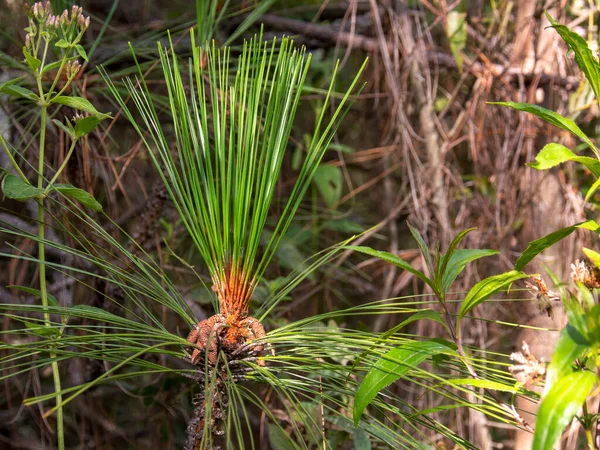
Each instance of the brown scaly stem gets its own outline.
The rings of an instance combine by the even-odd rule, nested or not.
[[[188,342],[194,344],[198,347],[193,350],[191,358],[191,363],[196,364],[200,361],[204,351],[208,351],[208,361],[212,366],[216,365],[219,347],[228,355],[238,357],[245,353],[249,355],[255,356],[263,350],[263,346],[258,344],[252,348],[248,347],[244,353],[241,349],[248,345],[250,340],[261,339],[266,335],[264,329],[258,320],[251,317],[239,319],[235,316],[226,316],[223,314],[216,314],[209,318],[200,322],[193,327],[187,338]],[[258,365],[264,365],[263,361],[259,360]]]
[[[225,433],[223,419],[225,417],[228,404],[227,396],[224,387],[224,381],[219,372],[215,385],[210,389],[201,389],[200,393],[195,395],[194,400],[195,408],[187,427],[188,435],[184,450],[220,450]],[[204,373],[198,381],[201,387],[204,388]],[[208,376],[210,380],[212,377],[212,369]],[[205,433],[205,429],[209,429],[209,433]],[[206,398],[208,393],[209,399]]]
[[[459,330],[458,336],[455,330],[455,325],[444,301],[440,301],[444,312],[444,317],[450,331],[450,334],[457,347],[457,350],[471,376],[475,379],[481,379],[470,362],[462,344],[462,341]],[[502,400],[493,392],[484,388],[484,392],[492,398],[500,407],[513,416],[513,417],[517,423],[529,432],[534,433],[534,429],[518,412],[513,405],[509,405]]]
[[[259,321],[251,317],[241,317],[234,315],[217,314],[196,324],[189,334],[187,340],[195,346],[190,356],[184,358],[197,367],[195,375],[189,376],[199,384],[200,393],[195,396],[194,402],[196,406],[188,425],[188,439],[183,450],[220,450],[226,437],[224,418],[226,417],[228,404],[227,383],[237,383],[245,380],[245,375],[251,369],[242,362],[252,361],[264,367],[264,361],[258,358],[264,349],[264,343],[253,341],[263,339],[266,333]],[[207,384],[207,380],[214,380],[211,386]]]

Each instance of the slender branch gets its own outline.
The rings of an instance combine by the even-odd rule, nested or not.
[[[6,154],[10,161],[14,169],[16,170],[23,180],[23,181],[28,182],[27,178],[22,171],[18,165],[6,143],[6,142],[2,136],[0,134],[0,141]]]
[[[78,140],[76,139],[72,141],[72,142],[69,150],[61,165],[50,182],[48,184],[45,191],[47,193],[49,192],[52,186],[62,172],[66,166],[75,148],[76,144]]]
[[[48,92],[47,93],[47,99],[45,100],[49,101],[52,93],[57,84],[67,59],[68,52],[65,52],[62,59],[61,64],[56,75],[54,80]],[[68,84],[68,81],[67,83],[64,84]]]
[[[39,245],[38,249],[39,269],[39,281],[42,305],[44,308],[44,319],[46,327],[51,327],[50,315],[47,309],[48,305],[48,299],[46,281],[45,248],[44,242],[45,230],[43,198],[37,199],[38,219],[38,227]],[[50,356],[53,360],[51,364],[56,395],[57,409],[57,438],[59,450],[64,450],[65,446],[64,439],[64,433],[61,385],[60,375],[58,364],[55,359],[56,355],[51,353]],[[42,188],[44,179],[44,158],[46,134],[47,106],[44,104],[41,109],[40,139],[39,152],[38,181],[38,188]],[[41,72],[44,65],[41,65],[37,74],[38,85],[40,90],[40,99],[44,99],[43,89],[41,85]]]

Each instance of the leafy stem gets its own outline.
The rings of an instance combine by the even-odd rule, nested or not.
[[[37,199],[39,244],[38,248],[39,270],[39,280],[42,305],[44,308],[44,321],[46,327],[52,327],[48,310],[48,298],[46,280],[45,249],[44,239],[45,233],[45,228],[43,198]],[[59,450],[64,450],[64,437],[63,416],[60,374],[58,364],[55,359],[56,354],[49,354],[53,360],[51,364],[56,395],[57,409],[57,432],[58,446]],[[47,117],[47,105],[41,106],[41,113],[39,155],[38,180],[38,188],[42,188],[44,179],[44,160],[46,133]],[[40,98],[43,99],[43,89],[41,86],[41,76],[38,76],[38,82],[40,89]],[[41,73],[42,63],[39,74]]]

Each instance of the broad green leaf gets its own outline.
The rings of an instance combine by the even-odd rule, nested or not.
[[[563,228],[536,240],[530,242],[528,246],[515,263],[515,270],[523,270],[528,263],[536,256],[544,250],[570,235],[578,228],[585,228],[597,232],[598,230],[598,226],[595,221],[591,220]]]
[[[587,342],[589,342],[588,335],[588,325],[585,316],[586,316],[583,304],[589,304],[589,299],[587,298],[591,293],[587,288],[579,286],[579,292],[567,292],[563,301],[567,314],[568,322],[569,326],[574,328]],[[574,340],[576,340],[577,335],[573,334]]]
[[[532,450],[551,450],[561,435],[563,430],[567,427],[591,391],[596,381],[596,376],[593,372],[581,371],[561,377],[552,387],[542,401],[538,411]]]
[[[414,368],[430,357],[442,353],[455,354],[454,350],[438,342],[426,341],[421,342],[415,341],[390,350],[378,360],[375,364],[369,371],[361,383],[355,395],[353,416],[356,427],[364,410],[376,396],[378,392],[389,385],[407,374],[409,370]]]
[[[74,126],[75,135],[77,139],[93,131],[98,124],[108,117],[104,115],[93,115],[77,120]]]
[[[417,229],[412,226],[408,221],[407,223],[410,231],[417,244],[429,270],[429,276],[434,277],[435,275],[433,264],[430,251],[428,247],[423,238]]]
[[[584,247],[582,250],[583,250],[583,252],[586,256],[596,267],[600,268],[600,254],[597,252],[593,250]]]
[[[463,60],[461,52],[465,47],[467,39],[467,33],[466,12],[450,11],[447,15],[447,36],[451,52],[454,57],[458,67],[459,73],[462,73]]]
[[[600,186],[600,176],[593,184],[590,188],[586,194],[585,201],[587,202],[598,189]]]
[[[450,258],[442,278],[442,288],[444,292],[447,292],[460,273],[463,271],[467,264],[480,258],[499,254],[499,251],[488,249],[458,249],[460,250],[455,250]]]
[[[8,82],[0,85],[0,92],[10,95],[25,98],[35,102],[37,102],[39,98],[34,92],[28,89],[13,83],[14,79]]]
[[[79,44],[78,44],[74,46],[79,56],[86,61],[88,61],[88,57],[86,52],[83,46]]]
[[[41,61],[37,58],[31,55],[29,51],[28,51],[26,47],[23,47],[23,53],[24,55],[28,66],[32,72],[36,72],[40,65],[41,65]]]
[[[587,329],[586,338],[590,343],[593,346],[597,348],[598,344],[600,344],[600,304],[590,303],[594,306],[585,314],[585,318],[587,323]],[[594,299],[592,293],[588,291],[593,303]]]
[[[16,200],[23,201],[34,198],[40,195],[44,194],[44,189],[35,187],[30,184],[19,177],[12,174],[7,174],[2,181],[2,191],[6,197]]]
[[[67,48],[71,45],[66,40],[62,39],[61,39],[55,43],[55,46],[59,48]]]
[[[549,123],[574,134],[587,144],[594,152],[598,157],[598,153],[593,143],[583,131],[570,119],[562,116],[555,112],[539,106],[530,104],[514,102],[488,102],[491,104],[507,106],[519,111],[529,112]]]
[[[457,329],[461,319],[474,308],[495,293],[505,288],[518,279],[527,278],[529,275],[517,270],[513,270],[505,273],[489,277],[479,282],[471,288],[461,305],[457,325]]]
[[[60,104],[66,106],[98,116],[108,117],[108,115],[100,113],[88,100],[82,97],[74,96],[57,96],[52,99],[51,102],[52,103]]]
[[[70,123],[71,122],[67,120],[67,125],[56,119],[51,120],[55,125],[66,133],[72,140],[76,139],[76,136],[75,131],[72,127]]]
[[[435,287],[433,283],[425,274],[414,268],[407,262],[396,256],[388,252],[375,250],[369,247],[361,246],[348,246],[345,248],[375,257],[404,269],[416,276],[428,285],[435,291]]]
[[[314,181],[322,197],[329,208],[333,208],[340,199],[342,191],[342,171],[340,167],[334,166],[327,164],[320,164],[317,169],[314,176]]]
[[[582,164],[590,170],[596,177],[600,177],[600,161],[594,158],[578,156],[565,146],[557,143],[551,143],[544,146],[542,150],[537,155],[534,163],[528,163],[527,165],[538,170],[546,170],[568,161],[573,161]]]
[[[585,338],[571,324],[567,324],[567,326],[561,330],[552,358],[548,366],[546,379],[544,393],[548,392],[556,381],[563,375],[571,372],[571,366],[576,359],[588,348],[588,344]]]
[[[10,285],[5,287],[8,289],[16,289],[29,294],[34,295],[41,298],[42,294],[40,290],[25,286],[15,285]],[[51,306],[59,306],[59,302],[54,295],[47,293],[48,304]]]
[[[446,271],[450,258],[454,252],[456,248],[468,233],[476,229],[477,228],[470,228],[462,231],[453,239],[448,248],[445,254],[442,256],[441,261],[439,268],[439,272],[435,274],[436,283],[439,283]]]
[[[514,386],[508,385],[502,383],[489,380],[482,379],[466,378],[460,379],[454,379],[448,380],[449,383],[455,385],[463,385],[475,387],[506,392],[517,393],[519,389]]]
[[[58,329],[54,327],[45,326],[44,324],[34,323],[28,321],[22,320],[24,324],[30,332],[38,336],[46,338],[57,337],[61,334]]]
[[[548,14],[546,15],[552,26],[559,34],[565,42],[574,53],[576,63],[585,75],[593,90],[597,99],[600,99],[600,67],[597,59],[585,39],[565,26],[558,23]]]
[[[52,186],[52,190],[57,191],[63,194],[71,197],[75,199],[84,205],[95,211],[102,211],[102,205],[96,201],[92,195],[83,189],[77,188],[69,184],[56,184]]]
[[[42,70],[42,74],[52,70],[57,69],[61,66],[63,62],[62,59],[49,64],[45,64]]]

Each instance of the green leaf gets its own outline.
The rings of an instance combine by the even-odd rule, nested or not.
[[[92,115],[76,121],[74,128],[75,134],[75,138],[77,139],[93,131],[98,124],[108,117],[104,115]]]
[[[595,251],[584,247],[582,250],[583,250],[583,252],[586,256],[596,267],[600,268],[600,253],[599,253]]]
[[[499,251],[488,249],[460,249],[454,251],[448,262],[447,267],[442,278],[442,288],[444,292],[447,292],[460,273],[463,271],[467,264],[480,258],[499,254]]]
[[[447,36],[449,43],[450,49],[454,57],[458,67],[459,73],[462,73],[463,60],[461,52],[466,47],[467,35],[466,12],[450,11],[447,15]]]
[[[355,428],[358,424],[361,416],[364,410],[376,396],[378,392],[400,378],[407,374],[409,370],[416,367],[431,356],[443,353],[455,354],[454,350],[439,342],[427,341],[420,342],[415,341],[390,350],[378,360],[370,370],[362,381],[355,395],[353,415]]]
[[[547,122],[572,133],[577,136],[589,146],[598,157],[598,153],[593,143],[581,129],[570,119],[562,116],[555,112],[539,106],[530,104],[513,102],[488,102],[491,104],[507,106],[519,111],[523,111],[531,113]]]
[[[471,288],[461,305],[457,325],[457,329],[461,319],[474,308],[495,293],[505,288],[518,279],[527,278],[528,275],[520,271],[514,270],[505,273],[489,277],[479,282]]]
[[[19,177],[12,174],[7,174],[2,181],[2,191],[6,197],[16,200],[23,201],[34,198],[43,194],[44,194],[44,189],[35,187],[30,184]]]
[[[431,256],[431,253],[428,247],[423,238],[417,229],[412,226],[408,221],[407,224],[410,231],[418,246],[427,266],[429,270],[429,276],[434,277],[435,273]]]
[[[438,273],[435,274],[436,283],[439,283],[446,271],[447,266],[450,259],[456,248],[468,233],[476,229],[477,228],[470,228],[462,231],[454,238],[450,244],[448,249],[442,257],[441,262]]]
[[[94,199],[92,195],[83,189],[77,188],[69,184],[54,184],[51,190],[57,191],[63,194],[71,197],[78,201],[84,205],[95,211],[102,211],[102,205]]]
[[[51,120],[56,126],[62,130],[73,140],[77,139],[75,131],[71,125],[70,121],[66,121],[68,125],[66,125],[60,121],[56,119]]]
[[[474,387],[507,392],[516,393],[518,392],[518,388],[498,382],[482,379],[464,378],[462,379],[454,379],[448,380],[449,383],[455,385],[465,385]]]
[[[45,64],[43,69],[42,70],[42,74],[52,70],[57,69],[60,67],[63,62],[62,59],[49,64]]]
[[[598,226],[595,221],[590,220],[575,225],[563,228],[543,237],[533,241],[531,241],[525,251],[520,255],[515,264],[515,270],[523,270],[528,263],[536,256],[544,250],[570,235],[578,228],[585,228],[598,232]]]
[[[55,43],[55,46],[59,48],[67,48],[71,45],[66,40],[62,39],[61,39]]]
[[[574,161],[582,164],[590,170],[596,177],[600,177],[600,162],[594,158],[578,156],[565,146],[557,143],[551,143],[544,146],[542,150],[537,155],[534,163],[528,163],[527,165],[538,170],[547,170],[559,164],[569,161]]]
[[[44,338],[49,338],[61,336],[59,330],[54,327],[45,326],[45,325],[22,320],[22,321],[31,333]]]
[[[15,80],[10,81],[0,85],[0,92],[10,95],[25,98],[35,102],[37,102],[39,98],[34,92],[28,89],[18,85],[14,84]]]
[[[585,39],[565,26],[560,24],[553,19],[547,12],[546,15],[552,26],[559,34],[575,55],[575,61],[585,75],[593,90],[597,99],[600,99],[600,67],[596,58]]]
[[[59,104],[73,108],[82,111],[86,112],[93,115],[98,116],[108,117],[109,115],[100,113],[87,99],[81,97],[75,96],[55,96],[51,101],[51,103]]]
[[[15,285],[10,285],[5,287],[8,289],[16,289],[24,292],[41,298],[42,295],[40,290],[25,286]],[[47,293],[48,304],[51,306],[59,306],[59,302],[54,295]]]
[[[569,374],[559,379],[544,398],[539,408],[536,421],[536,427],[532,450],[551,450],[561,435],[563,430],[571,421],[591,391],[596,381],[595,373],[582,371]]]
[[[577,329],[568,323],[567,326],[561,330],[552,358],[548,366],[544,392],[548,392],[556,381],[566,373],[570,373],[573,362],[588,348],[588,344],[586,340]]]
[[[88,61],[88,57],[86,52],[83,46],[79,44],[76,44],[75,47],[76,50],[79,55],[83,59],[87,62]]]
[[[23,53],[24,55],[28,66],[32,72],[36,72],[40,65],[41,65],[41,61],[37,58],[31,55],[29,51],[28,51],[26,47],[23,47]]]
[[[414,268],[407,262],[396,256],[388,252],[375,250],[369,247],[361,246],[346,246],[346,248],[381,259],[382,260],[395,265],[411,273],[431,287],[435,291],[435,287],[432,281],[425,274]]]
[[[341,168],[327,164],[320,164],[317,169],[314,176],[314,181],[320,193],[328,207],[332,208],[337,204],[340,199],[342,191],[342,172]]]
[[[600,186],[600,177],[596,179],[596,180],[590,188],[586,194],[585,201],[587,202],[596,191],[597,191]]]

